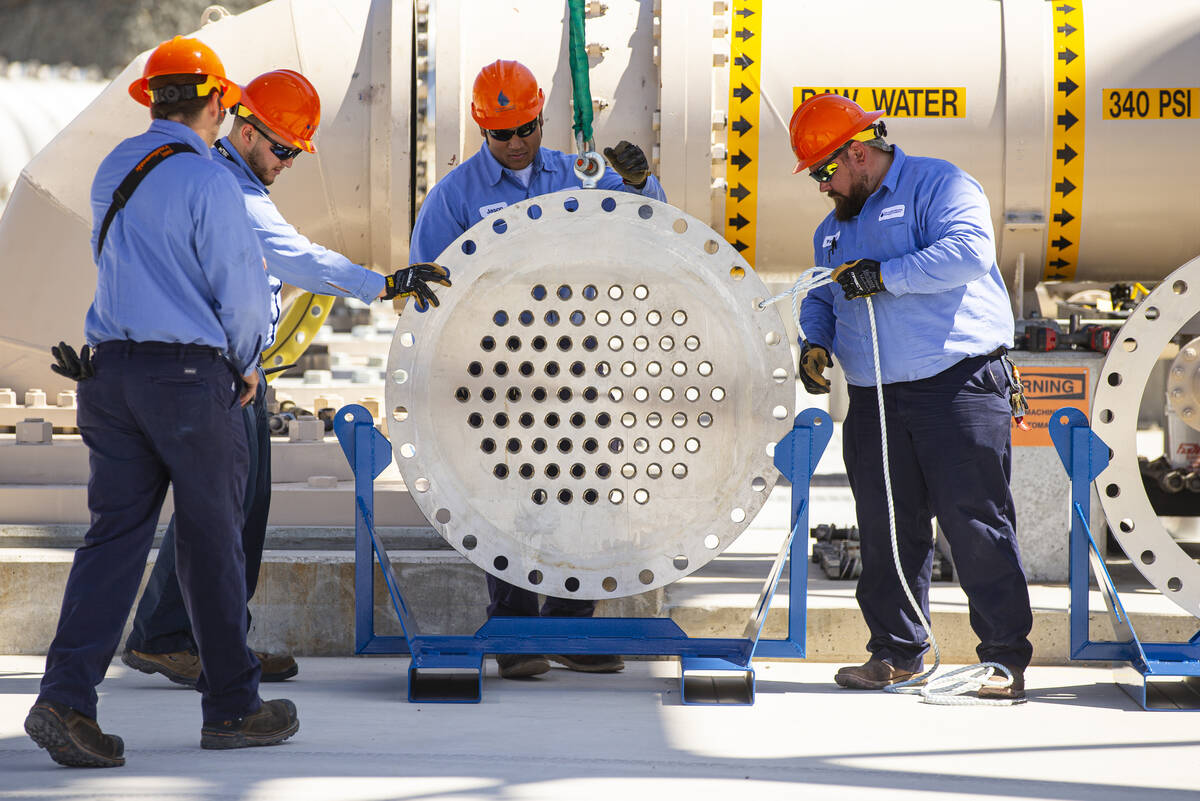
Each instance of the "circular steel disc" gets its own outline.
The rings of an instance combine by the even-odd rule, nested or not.
[[[776,480],[773,447],[792,426],[794,387],[791,353],[778,311],[755,308],[769,293],[741,256],[707,225],[669,205],[626,193],[576,189],[538,197],[490,214],[446,249],[438,261],[450,269],[454,287],[438,289],[441,306],[423,315],[410,310],[398,322],[389,358],[388,431],[401,472],[419,508],[452,546],[486,571],[518,586],[561,597],[600,598],[633,594],[665,585],[694,571],[722,552],[753,519]]]
[[[1110,529],[1127,555],[1154,587],[1191,614],[1200,616],[1200,566],[1179,547],[1153,510],[1144,489],[1137,457],[1136,436],[1138,411],[1144,389],[1159,355],[1181,328],[1197,314],[1200,285],[1200,258],[1191,260],[1167,277],[1136,309],[1118,333],[1103,365],[1093,406],[1093,429],[1114,453],[1109,467],[1096,478],[1099,497]]]

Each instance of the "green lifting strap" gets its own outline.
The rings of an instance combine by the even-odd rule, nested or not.
[[[594,149],[594,140],[592,127],[593,110],[590,86],[588,57],[586,51],[585,28],[585,0],[568,0],[569,26],[569,60],[573,87],[574,121],[573,127],[580,152]]]

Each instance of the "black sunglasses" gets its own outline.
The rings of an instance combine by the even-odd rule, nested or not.
[[[829,182],[833,177],[839,166],[836,159],[852,142],[847,142],[836,150],[823,165],[810,171],[809,176],[819,183],[823,184]]]
[[[489,136],[497,141],[503,142],[507,142],[515,135],[520,138],[525,138],[531,135],[537,128],[539,120],[535,118],[529,122],[515,128],[496,130],[487,130]]]
[[[289,147],[276,142],[263,128],[253,122],[249,122],[268,143],[270,152],[282,161],[294,158],[302,152],[302,148],[298,147]],[[248,118],[242,117],[248,121]]]

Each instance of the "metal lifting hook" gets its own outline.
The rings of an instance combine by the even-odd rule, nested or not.
[[[594,140],[589,139],[585,142],[582,133],[577,133],[576,138],[577,150],[578,154],[574,164],[574,172],[582,183],[583,188],[591,189],[596,187],[600,178],[604,173],[606,166],[602,156],[595,149]]]

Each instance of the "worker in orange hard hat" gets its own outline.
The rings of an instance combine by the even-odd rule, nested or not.
[[[59,349],[59,371],[79,381],[77,423],[91,456],[87,498],[92,522],[67,579],[62,609],[37,700],[25,720],[25,732],[59,764],[82,767],[115,767],[125,764],[122,738],[102,731],[97,721],[97,685],[103,680],[142,577],[168,486],[178,519],[177,548],[169,549],[180,576],[178,591],[189,614],[204,675],[197,684],[203,715],[200,740],[202,748],[221,749],[271,745],[288,739],[298,731],[297,709],[290,700],[259,698],[260,664],[247,646],[245,567],[241,540],[244,492],[249,472],[244,410],[259,386],[258,362],[269,317],[270,294],[260,245],[252,230],[236,182],[209,154],[226,109],[240,99],[241,89],[227,77],[219,57],[199,40],[177,37],[155,48],[129,94],[151,110],[150,129],[118,144],[100,164],[90,190],[97,288],[85,320],[85,337],[96,356],[75,360]]]
[[[808,393],[829,393],[831,384],[824,374],[836,353],[849,385],[849,407],[843,430],[844,459],[856,503],[862,570],[856,595],[870,632],[867,663],[839,670],[835,683],[850,689],[878,689],[917,677],[923,669],[927,632],[908,601],[893,562],[877,382],[881,382],[899,558],[907,581],[922,608],[927,610],[932,554],[931,518],[935,515],[952,551],[959,581],[970,601],[980,660],[1002,664],[1013,678],[1001,675],[978,691],[980,697],[1017,702],[1024,699],[1024,671],[1031,659],[1031,608],[1017,541],[1015,511],[1010,489],[1012,386],[1019,386],[1004,351],[1012,345],[1014,325],[1008,295],[996,263],[994,235],[987,199],[980,184],[949,161],[909,156],[888,141],[880,111],[867,111],[845,97],[828,94],[809,98],[795,110],[788,128],[799,171],[806,171],[835,207],[818,227],[813,240],[816,263],[831,268],[834,282],[811,290],[802,302],[799,376]]]
[[[462,163],[431,189],[413,228],[410,258],[423,263],[437,258],[444,248],[479,219],[506,206],[537,195],[582,186],[574,171],[576,155],[541,147],[546,96],[531,71],[518,61],[498,60],[481,68],[474,82],[470,110],[484,140],[479,152]],[[643,149],[630,142],[622,141],[603,152],[613,170],[606,170],[598,181],[598,188],[633,192],[664,201],[662,186],[652,174]]]
[[[546,97],[531,71],[517,61],[499,60],[483,67],[474,81],[470,111],[483,139],[480,149],[431,188],[417,216],[411,242],[410,258],[417,262],[434,260],[465,231],[488,215],[535,196],[582,186],[574,171],[576,155],[541,146]],[[488,574],[489,616],[544,616],[591,617],[595,601],[549,597],[539,611],[537,594]],[[627,140],[603,151],[611,166],[598,180],[598,189],[624,191],[665,201],[665,195],[641,148]],[[546,656],[508,653],[497,657],[501,677],[510,678],[533,676],[551,669]],[[549,657],[571,669],[589,672],[614,672],[623,669],[623,659],[615,655],[561,655]]]
[[[316,153],[315,140],[322,110],[318,92],[304,76],[292,69],[277,69],[258,76],[245,85],[231,132],[213,145],[212,157],[230,172],[240,187],[245,209],[264,253],[272,296],[270,325],[262,349],[274,343],[281,307],[280,293],[284,282],[315,294],[354,297],[365,303],[396,297],[414,297],[419,308],[439,303],[431,285],[451,286],[446,270],[435,264],[406,266],[387,276],[368,270],[342,255],[307,239],[283,218],[270,196],[269,186],[303,153]],[[136,614],[122,659],[129,666],[147,673],[158,673],[179,684],[195,685],[202,673],[192,629],[180,594],[172,556],[175,527],[173,518],[163,539],[162,555],[156,562]],[[246,488],[247,516],[242,531],[248,601],[256,590],[271,500],[271,445],[265,396],[261,393],[247,412],[246,426],[252,469]],[[296,675],[300,669],[292,655],[256,651],[264,681],[283,681]]]
[[[217,94],[219,106],[217,126],[224,120],[225,110],[235,105],[241,97],[241,88],[226,77],[224,67],[214,51],[198,39],[176,36],[156,47],[145,64],[142,77],[133,81],[128,88],[130,96],[136,101],[151,108],[153,117],[160,118],[154,107],[172,106],[191,100],[207,99],[213,92]],[[215,127],[211,132],[213,139],[216,133]]]

